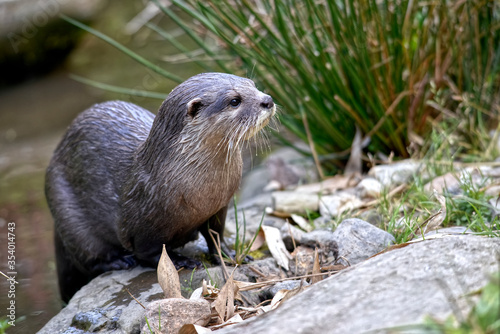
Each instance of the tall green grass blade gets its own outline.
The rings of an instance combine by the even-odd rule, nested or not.
[[[94,35],[104,41],[113,46],[127,55],[141,64],[145,66],[151,70],[167,78],[176,82],[181,83],[183,79],[174,74],[168,72],[144,58],[128,48],[106,35],[90,27],[67,16],[63,14],[60,14],[61,18],[74,25]]]
[[[97,88],[112,92],[134,96],[144,97],[157,99],[164,100],[168,94],[158,92],[154,92],[141,90],[125,88],[96,81],[76,75],[70,75],[70,78],[74,79],[74,80],[88,85]]]

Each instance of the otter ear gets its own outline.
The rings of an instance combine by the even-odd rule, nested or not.
[[[192,118],[193,118],[197,115],[199,111],[202,107],[203,106],[202,101],[200,98],[196,98],[188,102],[187,107],[187,114]]]

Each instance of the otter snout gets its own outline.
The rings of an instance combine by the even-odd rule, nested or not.
[[[274,103],[272,97],[268,95],[264,95],[263,99],[262,97],[262,101],[260,105],[260,106],[265,109],[270,109],[274,107]]]

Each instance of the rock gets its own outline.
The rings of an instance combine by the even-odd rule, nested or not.
[[[463,234],[467,232],[472,232],[468,227],[464,226],[451,226],[453,227],[442,228],[430,231],[426,233],[425,233],[424,237],[428,237],[433,235],[444,234],[454,234],[458,235]]]
[[[356,196],[347,192],[342,191],[332,195],[322,196],[319,202],[319,210],[321,215],[327,217],[335,217],[341,214],[346,211],[355,209],[361,207],[364,203]]]
[[[137,267],[131,270],[126,270],[104,273],[93,280],[76,293],[65,308],[45,325],[38,333],[43,334],[53,334],[81,330],[102,333],[139,333],[141,320],[143,315],[143,308],[129,294],[126,289],[140,302],[144,305],[148,303],[149,298],[161,299],[163,294],[160,287],[157,283],[156,270]]]
[[[154,301],[148,304],[146,308],[144,316],[149,320],[147,324],[145,318],[142,321],[142,333],[150,333],[150,329],[155,333],[159,332],[160,327],[162,333],[168,334],[173,333],[177,334],[182,326],[186,324],[193,324],[203,326],[207,325],[210,320],[211,310],[210,303],[204,299],[199,299],[193,300],[178,298],[171,298]]]
[[[374,226],[369,223],[359,219],[352,218],[342,221],[333,233],[333,239],[337,242],[339,251],[339,256],[346,258],[352,266],[382,251],[390,245],[394,243],[395,239],[392,235]],[[348,265],[344,261],[343,265]]]
[[[40,334],[75,333],[139,333],[142,327],[141,323],[144,313],[142,306],[131,297],[127,290],[143,305],[147,305],[149,302],[163,299],[163,293],[157,281],[157,271],[150,268],[137,267],[131,270],[126,270],[107,272],[97,277],[75,294],[66,307],[57,315],[50,320],[39,332]],[[194,290],[202,286],[202,280],[210,281],[221,288],[225,282],[222,267],[215,267],[192,270],[186,269],[179,271],[182,296],[188,298]],[[234,279],[241,281],[254,281],[258,279],[281,276],[281,271],[273,258],[268,258],[245,265],[239,266],[234,273]],[[247,300],[256,304],[262,302],[261,291],[244,291],[243,293]],[[228,267],[228,271],[232,272],[234,268]]]
[[[259,195],[263,192],[270,181],[275,181],[278,188],[282,188],[299,183],[306,183],[315,182],[318,178],[314,164],[312,160],[305,157],[292,148],[288,147],[284,147],[272,152],[261,165],[251,171],[243,178],[241,189],[239,193],[239,201],[245,202]],[[295,143],[296,146],[305,151],[309,151],[308,147],[302,143]],[[283,178],[281,174],[284,169],[286,176]]]
[[[500,195],[500,185],[492,185],[485,190],[485,195],[497,197]]]
[[[439,176],[435,178],[429,182],[424,186],[424,191],[429,194],[432,194],[434,189],[440,194],[444,194],[445,192],[451,194],[458,195],[461,191],[459,177],[454,173],[449,172],[449,173]]]
[[[326,216],[320,216],[313,221],[313,224],[316,229],[326,229],[331,228],[332,224],[333,226],[332,217]]]
[[[41,74],[61,64],[63,59],[76,44],[79,37],[83,34],[83,30],[63,20],[59,15],[64,14],[80,21],[88,21],[98,13],[103,4],[103,0],[18,0],[16,1],[0,1],[0,74],[0,86],[19,82],[36,74]]]
[[[291,280],[287,281],[279,282],[275,284],[267,289],[266,289],[271,297],[270,299],[272,299],[277,292],[284,289],[288,290],[292,290],[299,287],[301,285],[301,281],[299,280]],[[311,284],[305,281],[302,281],[302,285],[304,286],[308,286]]]
[[[290,191],[281,191],[272,193],[273,201],[273,207],[275,211],[290,213],[306,214],[308,210],[309,211],[318,211],[319,207],[319,199],[317,195],[313,194],[307,194],[298,192]]]
[[[381,182],[384,187],[390,187],[401,184],[407,183],[412,179],[415,174],[420,173],[424,166],[421,162],[416,161],[412,160],[406,160],[398,162],[388,165],[378,165],[371,168],[368,174],[376,179]]]
[[[272,201],[271,194],[264,194],[251,199],[237,204],[237,219],[239,224],[240,232],[244,231],[244,224],[246,224],[246,239],[251,241],[263,218],[263,216],[266,207],[272,206]],[[234,238],[236,234],[236,217],[234,207],[229,207],[226,219],[226,232]],[[280,227],[285,223],[285,219],[267,215],[264,218],[263,224],[265,224]]]
[[[268,313],[231,327],[221,329],[219,334],[274,333],[329,333],[344,334],[372,332],[379,333],[394,333],[393,327],[422,323],[428,315],[442,321],[454,313],[454,307],[462,314],[467,315],[471,307],[470,293],[484,286],[488,281],[490,275],[498,270],[497,255],[500,251],[500,239],[475,236],[451,236],[444,238],[419,242],[378,255],[311,286],[303,292],[286,301],[278,308]]]
[[[285,223],[281,228],[280,231],[283,241],[288,251],[293,251],[294,247],[294,240],[296,245],[301,243],[302,239],[302,238],[306,233],[300,229],[289,223]]]
[[[382,224],[383,220],[383,216],[379,213],[377,209],[367,209],[369,210],[364,210],[358,215],[359,219],[366,221],[373,225],[378,227]]]
[[[357,186],[358,189],[362,198],[370,197],[373,198],[377,198],[381,195],[383,188],[382,184],[377,180],[373,178],[364,178]]]

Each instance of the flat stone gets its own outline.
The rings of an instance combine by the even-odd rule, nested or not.
[[[358,197],[350,193],[346,192],[339,192],[332,195],[322,196],[319,203],[319,210],[321,215],[327,217],[335,217],[341,214],[346,211],[352,210],[360,207],[364,204]]]
[[[131,270],[114,271],[102,274],[80,289],[61,312],[50,320],[37,334],[50,334],[84,331],[90,330],[101,333],[140,333],[140,324],[144,311],[141,305],[131,297],[127,290],[142,304],[147,304],[152,296],[162,298],[163,294],[160,287],[157,283],[156,271],[149,268],[137,267]]]
[[[203,326],[207,325],[210,320],[211,310],[210,303],[203,298],[194,300],[175,298],[170,298],[154,301],[147,305],[142,323],[142,333],[150,333],[150,329],[155,333],[177,334],[182,326],[186,324],[193,324]],[[148,323],[145,322],[147,317]]]
[[[419,173],[423,166],[424,165],[420,162],[412,160],[406,160],[398,162],[388,165],[378,165],[371,168],[368,175],[372,176],[376,179],[381,182],[384,187],[389,187],[409,182],[415,174]]]
[[[374,178],[366,178],[362,180],[361,180],[357,187],[358,188],[360,192],[360,196],[363,198],[369,197],[374,198],[378,198],[381,194],[383,189],[383,185],[377,180]]]
[[[301,293],[284,302],[280,307],[266,314],[246,321],[237,325],[219,330],[221,334],[272,333],[327,333],[344,334],[372,332],[377,333],[393,333],[392,327],[421,324],[428,315],[439,320],[443,320],[452,315],[454,306],[465,316],[471,309],[471,298],[468,294],[486,285],[491,274],[498,271],[498,263],[497,256],[500,251],[500,239],[475,236],[450,236],[445,238],[419,242],[381,254],[356,265],[313,285]]]
[[[291,191],[282,191],[278,192],[274,192],[272,195],[273,197],[273,206],[275,211],[290,213],[306,214],[307,211],[318,211],[319,207],[319,199],[317,195]]]

